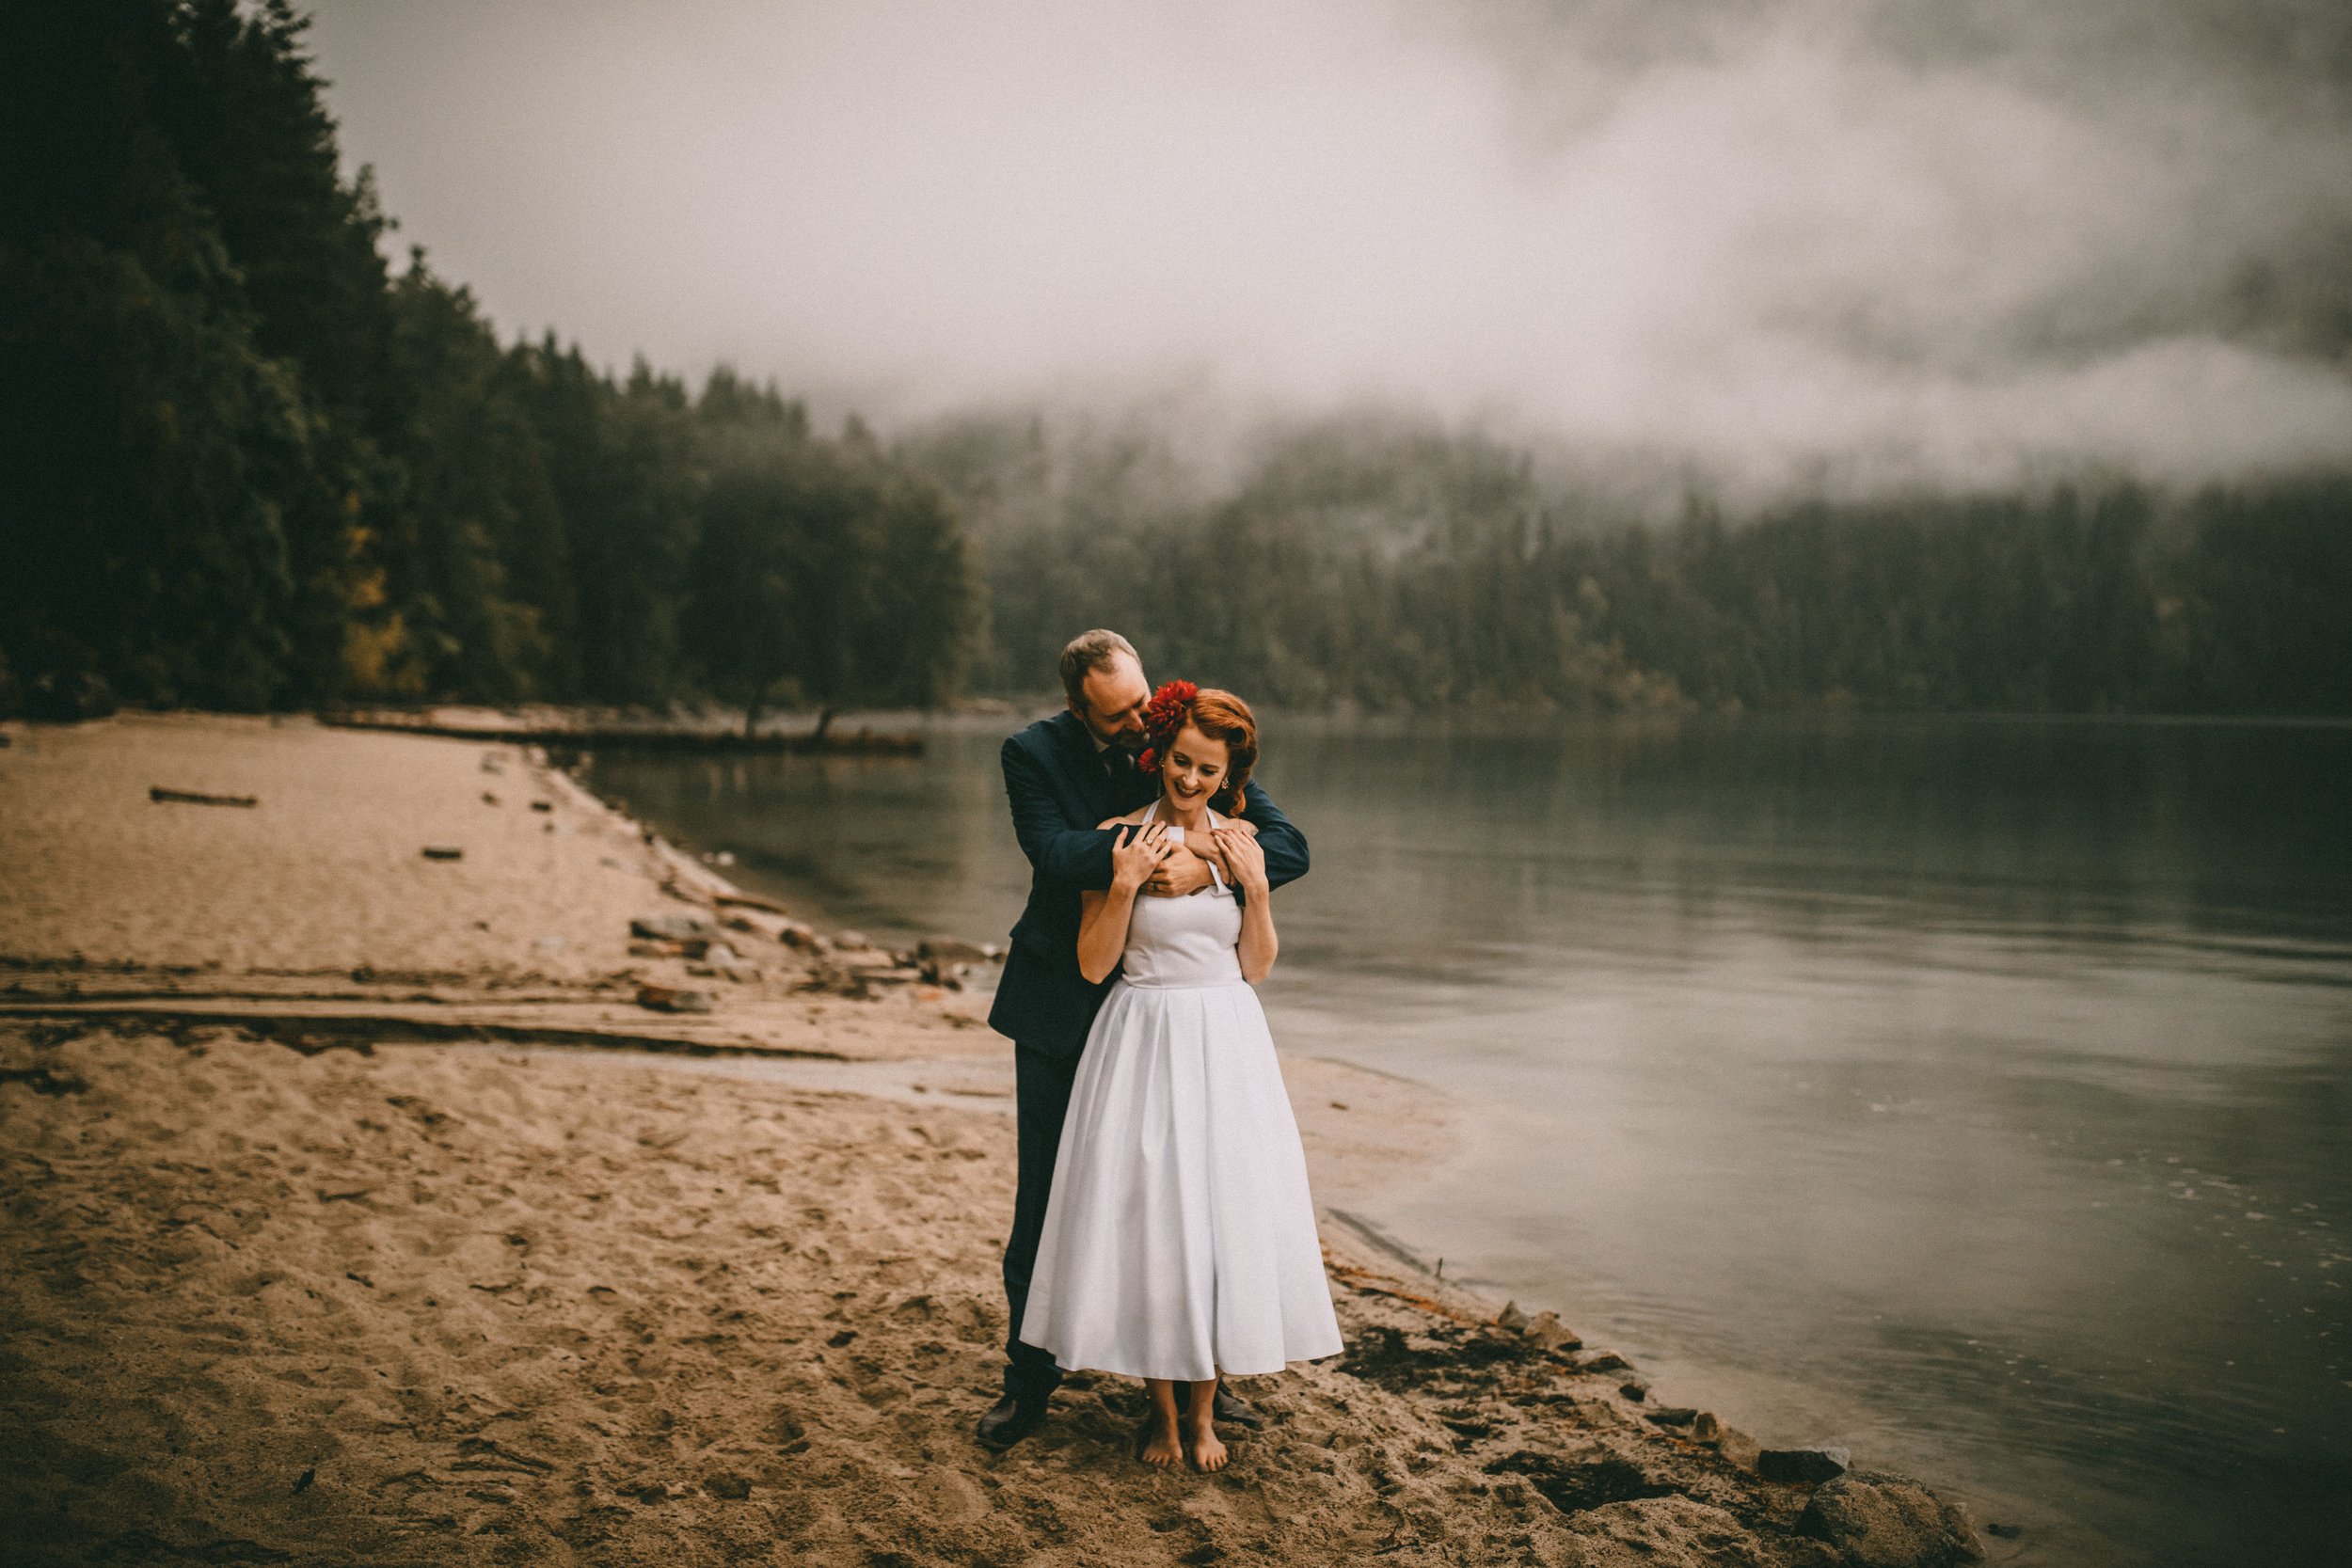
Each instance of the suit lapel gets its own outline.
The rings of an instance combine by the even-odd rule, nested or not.
[[[1130,767],[1121,773],[1113,787],[1114,812],[1122,815],[1142,805],[1156,796],[1156,783],[1151,777]]]
[[[1077,783],[1080,798],[1090,816],[1081,826],[1089,827],[1125,809],[1116,804],[1110,779],[1081,720],[1066,711],[1057,719],[1068,767]]]

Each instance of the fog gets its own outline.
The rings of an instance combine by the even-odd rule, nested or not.
[[[1438,418],[1587,455],[1677,467],[1734,491],[2004,483],[2091,469],[2185,483],[2346,462],[2352,442],[2352,8],[2312,2],[1822,5],[1186,4],[586,4],[580,0],[343,0],[320,6],[312,40],[351,162],[374,166],[386,206],[445,275],[470,283],[503,330],[576,336],[600,362],[647,358],[693,376],[719,361],[897,422],[975,404],[1179,407],[1223,422],[1371,406]]]

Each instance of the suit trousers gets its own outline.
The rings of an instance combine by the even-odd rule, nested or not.
[[[1003,1255],[1003,1277],[1009,1312],[1004,1388],[1008,1394],[1025,1399],[1049,1395],[1061,1380],[1062,1371],[1046,1350],[1022,1342],[1019,1336],[1051,1191],[1059,1143],[1081,1055],[1061,1056],[1016,1042],[1017,1193],[1013,1223]]]

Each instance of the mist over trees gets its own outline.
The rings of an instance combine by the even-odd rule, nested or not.
[[[980,610],[958,523],[935,489],[891,460],[861,429],[826,438],[774,389],[715,373],[698,395],[643,364],[616,380],[553,338],[503,347],[467,289],[437,277],[417,252],[397,275],[382,258],[389,228],[367,179],[344,180],[322,86],[303,55],[301,19],[281,0],[89,0],[72,6],[11,8],[0,40],[8,163],[0,241],[0,692],[99,676],[130,700],[245,709],[383,700],[547,700],[646,704],[714,695],[740,704],[936,703],[953,693]]]
[[[936,705],[963,689],[1029,696],[1054,689],[1053,655],[1074,630],[1109,624],[1138,639],[1158,673],[1230,685],[1256,699],[1299,706],[1733,707],[2352,713],[2352,478],[2315,475],[2182,496],[2113,480],[2005,494],[1788,505],[1731,520],[1694,499],[1668,524],[1645,521],[1504,442],[1396,419],[1329,419],[1259,431],[1226,467],[1187,465],[1149,427],[986,412],[940,420],[883,442],[856,421],[828,436],[775,388],[718,371],[697,391],[642,362],[615,377],[555,337],[502,343],[471,294],[414,253],[396,270],[370,181],[342,176],[324,92],[283,0],[90,0],[8,10],[0,54],[0,697],[100,676],[131,701],[246,709],[391,701],[723,702],[742,710]]]
[[[1696,499],[1662,527],[1574,482],[1544,477],[1531,453],[1486,438],[1373,417],[1329,419],[1264,434],[1232,472],[1213,479],[1140,426],[1053,424],[1028,414],[946,420],[909,439],[904,450],[953,496],[986,560],[993,628],[977,678],[1001,689],[1047,690],[1058,641],[1072,628],[1108,624],[1131,635],[1161,670],[1290,705],[1765,708],[1832,705],[1893,710],[2343,714],[2352,704],[2352,477],[2321,475],[2171,498],[2122,482],[2052,486],[2038,494],[1789,504],[1732,523]]]

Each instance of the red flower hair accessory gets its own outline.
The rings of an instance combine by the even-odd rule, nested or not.
[[[1196,683],[1176,679],[1158,688],[1147,703],[1144,713],[1144,722],[1152,742],[1136,758],[1138,771],[1153,774],[1159,770],[1162,752],[1187,720],[1199,689]]]

